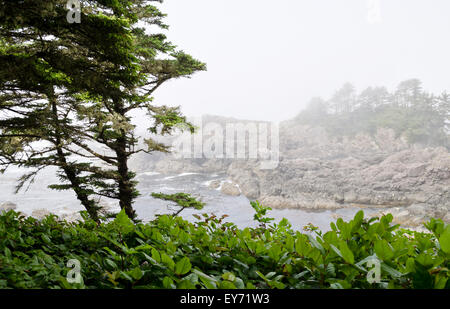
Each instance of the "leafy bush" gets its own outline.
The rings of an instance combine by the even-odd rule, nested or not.
[[[287,219],[265,226],[271,220],[264,220],[265,208],[258,204],[254,204],[260,211],[257,217],[262,224],[257,228],[238,229],[233,223],[227,223],[221,218],[204,214],[199,222],[191,223],[179,217],[164,215],[148,223],[134,223],[122,212],[112,221],[98,224],[84,216],[84,220],[76,223],[61,222],[54,216],[49,216],[41,221],[11,211],[0,215],[0,288],[149,288],[188,288],[225,289],[240,288],[257,289],[262,288],[293,289],[316,288],[362,288],[366,289],[403,288],[449,288],[450,227],[439,220],[432,220],[425,225],[431,233],[421,233],[405,230],[391,224],[393,218],[390,214],[380,218],[365,219],[363,212],[359,212],[350,222],[344,222],[341,218],[331,225],[331,231],[324,233],[314,228],[306,232],[294,231]],[[82,279],[81,283],[69,283],[66,275],[72,269],[67,266],[70,260],[79,260]],[[374,269],[371,265],[379,265],[380,275],[379,281],[368,280]]]

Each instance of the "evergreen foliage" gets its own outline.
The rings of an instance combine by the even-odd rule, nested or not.
[[[42,169],[49,166],[58,166],[61,183],[50,186],[57,190],[72,190],[94,220],[99,221],[97,196],[117,199],[130,218],[134,218],[133,201],[140,194],[136,189],[135,175],[128,169],[128,161],[131,156],[140,152],[169,151],[167,146],[150,139],[145,141],[147,148],[141,148],[130,114],[140,110],[148,115],[147,129],[156,134],[170,134],[177,128],[193,132],[194,128],[180,112],[178,107],[158,106],[152,102],[152,94],[168,80],[190,76],[196,72],[205,70],[205,65],[178,49],[166,39],[164,34],[155,29],[165,30],[168,26],[163,23],[164,16],[154,4],[157,0],[109,1],[82,1],[81,23],[70,24],[66,19],[66,1],[56,0],[41,0],[9,1],[0,1],[0,165],[2,172],[12,165],[32,169],[19,180],[18,191]],[[146,31],[145,26],[151,26],[153,33]]]
[[[428,146],[443,146],[450,149],[450,95],[444,92],[440,95],[431,94],[423,90],[421,82],[417,78],[400,83],[395,92],[391,93],[384,87],[370,87],[358,94],[353,86],[347,83],[340,89],[327,101],[321,98],[313,98],[308,107],[295,118],[300,123],[325,127],[329,133],[335,136],[353,136],[359,133],[375,133],[378,128],[392,128],[398,136],[404,135],[410,143],[416,143]]]

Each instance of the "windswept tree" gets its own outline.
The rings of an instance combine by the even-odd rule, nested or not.
[[[396,91],[394,97],[395,95],[396,103],[401,107],[411,107],[420,104],[423,100],[424,92],[423,94],[422,82],[418,79],[411,79],[403,81],[399,84]]]
[[[368,87],[360,93],[357,99],[357,107],[366,111],[372,111],[375,109],[388,103],[390,96],[388,90],[384,87]]]
[[[349,83],[345,83],[333,96],[330,101],[330,104],[336,114],[347,113],[351,112],[354,108],[356,101],[356,96],[355,89],[353,85]]]
[[[389,128],[394,130],[396,134],[405,136],[410,143],[416,143],[428,146],[443,146],[450,148],[449,128],[450,124],[450,95],[445,92],[440,95],[435,95],[423,90],[421,81],[417,79],[402,81],[394,92],[390,92],[384,87],[370,87],[357,94],[352,86],[348,83],[335,93],[333,97],[327,101],[319,99],[313,99],[308,107],[299,114],[295,119],[300,122],[306,124],[323,126],[334,136],[352,136],[363,132],[371,134],[375,133],[378,128]],[[324,106],[330,106],[330,112],[324,112]]]
[[[11,165],[34,169],[20,179],[18,189],[33,178],[40,169],[50,166],[57,166],[62,183],[50,187],[60,190],[72,189],[94,220],[98,220],[98,208],[94,196],[102,196],[117,199],[130,218],[134,218],[133,201],[138,195],[133,173],[129,171],[128,160],[134,154],[141,152],[168,151],[168,147],[150,139],[146,141],[147,148],[139,148],[139,139],[135,134],[135,128],[131,123],[130,113],[136,110],[144,110],[148,115],[147,128],[153,133],[170,134],[175,127],[194,130],[177,108],[152,104],[152,94],[165,82],[174,78],[187,77],[205,68],[204,64],[177,50],[162,33],[148,33],[147,29],[168,29],[163,22],[164,15],[152,3],[157,1],[82,1],[81,23],[70,24],[66,19],[66,1],[12,1],[1,1],[0,16],[0,110],[0,162],[5,169]]]
[[[444,131],[446,134],[450,134],[450,96],[447,92],[443,92],[437,99],[437,101],[436,108],[439,114],[442,118],[444,123]]]

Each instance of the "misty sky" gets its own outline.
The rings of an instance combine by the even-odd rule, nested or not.
[[[427,90],[438,93],[450,88],[450,45],[448,37],[450,28],[450,0],[379,0],[381,21],[377,22],[376,6],[370,12],[368,4],[378,1],[359,0],[166,0],[160,7],[169,17],[165,20],[170,26],[168,36],[171,41],[190,54],[207,63],[209,71],[196,74],[193,78],[169,82],[155,94],[156,104],[181,105],[185,115],[216,114],[248,119],[280,121],[291,118],[298,113],[313,96],[322,96],[327,98],[346,81],[353,83],[359,91],[368,86],[386,86],[392,90],[400,81],[411,78],[420,78]]]

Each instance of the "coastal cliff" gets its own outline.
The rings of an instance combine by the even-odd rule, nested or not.
[[[397,210],[400,220],[420,222],[418,217],[433,216],[449,220],[450,198],[450,155],[446,147],[426,147],[408,143],[404,136],[397,136],[392,129],[378,128],[374,134],[361,133],[351,137],[332,136],[323,127],[300,124],[293,120],[281,122],[279,129],[279,164],[275,169],[261,170],[259,160],[206,158],[188,159],[180,159],[173,155],[144,155],[134,158],[132,167],[140,172],[147,171],[169,174],[192,172],[209,173],[226,173],[229,181],[235,184],[245,196],[252,200],[258,200],[273,208],[334,209],[352,206]],[[220,123],[240,122],[240,120],[208,116],[203,118],[204,123],[213,120]],[[235,196],[237,190],[231,190]]]

